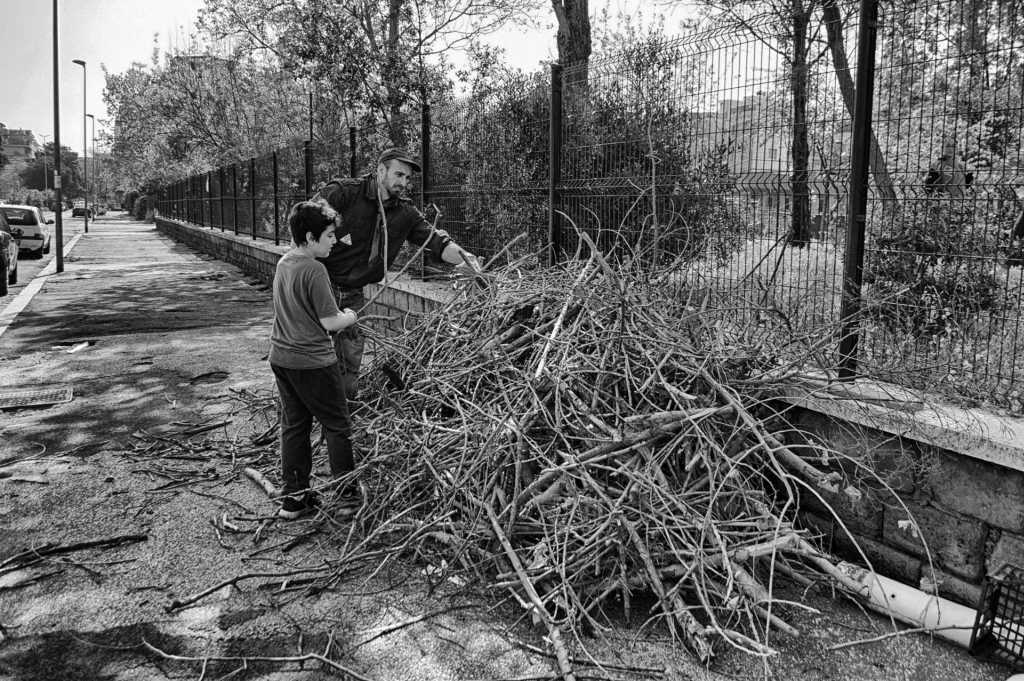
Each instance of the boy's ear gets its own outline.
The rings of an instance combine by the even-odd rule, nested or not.
[[[309,244],[317,240],[309,230],[305,234],[305,244]]]

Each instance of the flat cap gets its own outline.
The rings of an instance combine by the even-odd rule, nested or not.
[[[411,166],[414,171],[421,172],[421,167],[417,159],[403,150],[396,148],[390,148],[383,151],[378,158],[378,163],[384,163],[391,160],[397,160],[405,163]]]

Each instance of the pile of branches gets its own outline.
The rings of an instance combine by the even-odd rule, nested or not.
[[[608,262],[595,250],[589,257],[552,270],[521,272],[513,264],[476,278],[456,300],[426,316],[423,323],[397,337],[381,337],[355,424],[363,462],[358,472],[370,495],[358,519],[404,553],[510,591],[545,631],[566,679],[573,676],[565,638],[599,630],[643,598],[651,624],[663,624],[702,661],[708,660],[721,640],[754,655],[770,656],[769,632],[798,633],[780,614],[780,600],[773,596],[779,572],[806,584],[809,576],[836,571],[792,522],[800,493],[819,488],[837,489],[838,480],[815,466],[816,453],[784,446],[785,419],[769,405],[780,375],[777,359],[748,340],[753,336],[708,322],[700,305],[651,283],[651,277]]]

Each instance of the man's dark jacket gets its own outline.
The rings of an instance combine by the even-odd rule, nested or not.
[[[427,243],[427,249],[439,258],[442,251],[451,240],[444,231],[433,230],[420,211],[407,199],[390,199],[383,202],[385,222],[381,220],[378,205],[376,180],[371,174],[360,178],[334,179],[318,192],[341,216],[341,224],[336,231],[337,242],[327,257],[320,261],[325,264],[332,282],[337,288],[353,290],[383,279],[387,268],[393,263],[404,242],[408,241],[417,246]]]

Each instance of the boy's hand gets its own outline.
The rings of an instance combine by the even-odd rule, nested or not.
[[[340,325],[339,330],[355,325],[357,322],[357,317],[356,312],[349,308],[346,308],[338,314]]]
[[[321,325],[330,333],[334,333],[355,325],[357,321],[357,316],[355,312],[349,308],[346,308],[334,316],[320,319]]]

